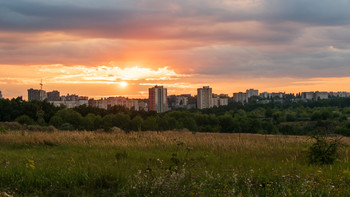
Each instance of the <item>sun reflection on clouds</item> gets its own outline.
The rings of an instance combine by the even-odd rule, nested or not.
[[[178,79],[184,77],[188,77],[189,75],[178,74],[167,66],[155,69],[137,66],[121,68],[116,66],[99,66],[93,67],[79,66],[50,65],[48,66],[40,66],[39,72],[45,73],[49,75],[55,75],[49,80],[55,83],[72,83],[70,82],[79,83],[108,83],[122,81],[130,81],[145,80],[149,81],[158,80],[173,80]]]

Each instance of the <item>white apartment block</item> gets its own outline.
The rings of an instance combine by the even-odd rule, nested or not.
[[[59,106],[63,105],[67,107],[68,108],[72,108],[77,107],[83,105],[88,105],[88,97],[84,96],[79,96],[74,94],[70,95],[68,94],[65,96],[61,96],[59,101],[47,101],[49,102],[55,105],[55,106]]]
[[[243,103],[241,104],[248,103],[248,99],[247,94],[242,92],[237,92],[239,93],[233,93],[233,100],[236,102]]]
[[[302,92],[301,97],[303,100],[313,100],[314,98],[314,92]]]
[[[266,92],[262,92],[264,93],[260,93],[260,97],[266,99],[274,98],[283,99],[285,95],[286,94],[281,92],[277,93],[273,93],[275,92],[270,93]]]
[[[345,98],[346,97],[350,97],[350,92],[330,92],[329,95],[335,97],[340,97]]]
[[[134,108],[137,112],[141,108],[143,109],[148,106],[143,103],[142,104],[140,107],[139,103],[140,104],[138,100],[136,99],[131,99],[124,97],[110,97],[106,98],[102,98],[99,100],[90,99],[88,103],[91,106],[104,109],[107,109],[114,106],[123,106],[129,109],[130,109]]]
[[[68,108],[72,108],[77,107],[83,105],[88,105],[88,100],[76,100],[72,101],[66,100],[63,100],[59,101],[48,101],[51,103],[56,106],[60,106],[63,105],[67,107]]]
[[[327,93],[329,92],[315,92],[315,100],[321,100],[328,99],[329,94]]]
[[[228,98],[214,97],[212,99],[213,104],[213,108],[215,105],[216,107],[223,106],[227,106],[228,104]]]
[[[259,91],[257,90],[251,89],[247,89],[246,92],[248,98],[252,97],[253,96],[258,96],[259,95]]]
[[[327,92],[320,92],[316,91],[318,92],[302,92],[301,97],[302,99],[306,101],[313,100],[321,100],[328,99],[329,95],[329,93]]]

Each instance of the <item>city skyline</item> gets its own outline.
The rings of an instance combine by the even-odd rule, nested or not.
[[[39,89],[28,88],[28,100],[29,102],[37,100],[40,101],[47,101],[55,106],[65,106],[68,108],[72,108],[84,105],[105,109],[108,109],[114,106],[123,106],[129,109],[133,109],[136,111],[144,110],[149,111],[153,111],[160,113],[175,109],[203,109],[230,105],[228,100],[232,98],[231,102],[240,103],[244,105],[250,103],[258,103],[262,104],[273,103],[281,103],[279,104],[289,103],[314,101],[338,98],[350,98],[350,92],[303,92],[296,94],[288,94],[280,92],[261,92],[259,95],[259,90],[253,89],[247,89],[246,92],[239,92],[233,93],[233,97],[231,97],[227,94],[215,94],[209,86],[204,86],[201,88],[197,88],[197,95],[192,96],[191,94],[171,95],[167,95],[167,88],[157,85],[148,89],[149,95],[148,99],[120,97],[115,97],[101,98],[96,100],[87,96],[81,96],[74,94],[68,94],[65,96],[61,96],[60,92],[56,90],[48,92],[42,89],[42,83],[40,83],[41,88]],[[0,92],[0,99],[1,97],[1,90]]]
[[[157,85],[167,87],[169,95],[189,93],[195,95],[198,87],[209,86],[221,93],[230,94],[252,88],[268,92],[280,92],[293,93],[313,91],[350,91],[350,57],[350,13],[350,1],[317,1],[285,0],[253,0],[217,1],[202,0],[165,2],[157,0],[147,1],[140,0],[122,1],[102,0],[98,2],[90,0],[78,1],[4,0],[0,4],[0,90],[5,98],[24,96],[29,87],[38,88],[42,78],[46,90],[59,90],[64,94],[72,92],[97,98],[113,96],[126,96],[132,98],[146,98],[150,87]]]
[[[349,93],[350,95],[350,92],[346,91],[320,91],[316,90],[304,91],[291,92],[281,91],[272,91],[272,92],[257,90],[259,89],[249,88],[251,89],[247,89],[244,91],[235,91],[228,93],[224,93],[216,91],[211,94],[216,95],[228,95],[228,97],[234,97],[235,94],[247,94],[247,98],[251,96],[252,96],[250,92],[251,91],[256,91],[254,95],[258,96],[259,91],[259,95],[264,93],[267,94],[291,94],[295,96],[302,93],[324,92],[325,93]],[[12,97],[8,97],[4,96],[0,89],[1,98],[8,99],[20,97],[24,98],[23,99],[31,101],[31,100],[28,95],[28,91],[38,91],[38,95],[40,90],[41,91],[45,92],[45,98],[47,98],[46,93],[51,94],[56,92],[63,95],[65,94],[68,95],[80,95],[79,93],[71,91],[65,92],[63,92],[57,89],[45,90],[47,89],[43,88],[44,84],[40,83],[40,88],[35,88],[31,87],[26,89],[26,93],[23,95],[19,95]],[[149,98],[149,90],[147,90],[147,95],[143,96],[133,95],[113,95],[99,96],[83,95],[87,97],[88,97],[92,99],[104,99],[112,97],[123,97],[131,99],[145,99]],[[204,86],[202,87],[198,87],[194,90],[196,91],[186,92],[182,92],[175,94],[166,94],[169,95],[184,95],[197,96],[198,94],[198,89],[206,88],[207,87],[211,89],[213,88],[210,86]],[[152,87],[151,88],[159,86],[160,87],[164,87],[161,85],[156,85]],[[31,99],[34,100],[45,100],[43,99],[38,99],[34,98],[36,99]],[[40,98],[44,96],[36,96]],[[169,92],[172,92],[171,88]],[[131,96],[136,96],[134,97]]]

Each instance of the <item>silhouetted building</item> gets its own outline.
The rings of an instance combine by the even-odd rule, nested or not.
[[[149,88],[149,103],[148,108],[149,106],[149,111],[156,111],[157,113],[161,113],[167,111],[168,111],[167,94],[167,89],[162,86],[154,86],[156,87]]]
[[[59,101],[61,100],[60,96],[60,92],[56,90],[55,90],[51,92],[47,92],[47,97],[48,101]]]
[[[47,97],[46,91],[42,90],[35,89],[31,88],[32,89],[28,89],[28,101],[38,100],[41,101],[45,100]]]
[[[2,92],[0,90],[0,99],[2,99]]]

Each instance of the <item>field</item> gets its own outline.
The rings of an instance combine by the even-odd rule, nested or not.
[[[203,133],[179,132],[170,131],[166,132],[158,132],[109,133],[64,131],[54,132],[36,132],[14,131],[0,134],[0,196],[156,196],[350,196],[350,173],[349,152],[350,138],[343,138],[342,142],[346,145],[340,150],[340,159],[332,165],[309,165],[307,161],[307,150],[312,142],[309,137],[270,135]]]

